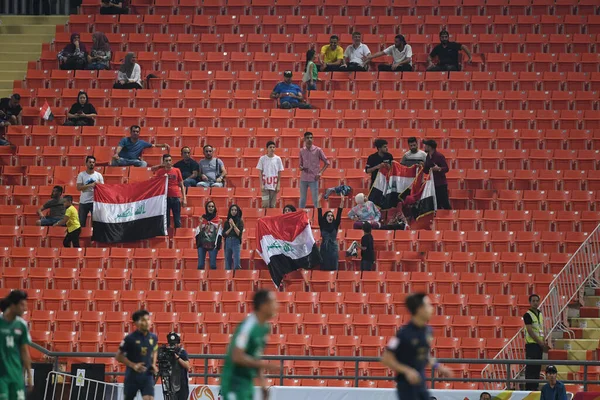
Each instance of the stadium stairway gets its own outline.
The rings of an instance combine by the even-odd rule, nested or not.
[[[56,25],[63,25],[68,21],[68,16],[18,16],[0,15],[0,43],[3,43],[0,47],[0,97],[6,97],[12,92],[14,80],[22,80],[26,73],[28,62],[39,59],[43,43],[51,42],[55,35]]]

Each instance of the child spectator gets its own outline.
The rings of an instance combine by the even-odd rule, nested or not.
[[[230,206],[225,224],[223,230],[223,237],[225,237],[225,269],[230,270],[234,269],[236,270],[241,269],[240,257],[242,236],[244,228],[241,209],[235,204]]]
[[[298,211],[297,210],[295,206],[288,204],[289,205],[285,205],[283,209],[283,214],[294,212]]]
[[[370,223],[363,223],[363,230],[364,234],[361,240],[361,271],[371,271],[375,258],[374,244],[373,237],[371,233],[372,229]]]
[[[67,233],[63,242],[63,246],[67,248],[71,247],[76,248],[80,248],[79,241],[79,237],[81,233],[81,228],[77,209],[73,205],[73,199],[71,195],[66,195],[63,197],[66,210],[64,216],[61,220],[54,224],[54,226],[66,225],[67,229]]]
[[[318,67],[315,63],[316,60],[317,62],[315,50],[312,49],[307,51],[306,56],[306,61],[304,73],[302,80],[302,82],[306,84],[306,88],[309,92],[317,89],[316,84],[318,80]]]
[[[87,69],[90,70],[105,70],[110,69],[111,51],[108,39],[104,33],[100,32],[94,32],[92,36],[93,43],[91,51],[87,58],[88,62]]]
[[[143,89],[141,78],[141,69],[140,65],[136,63],[136,58],[134,53],[128,53],[125,57],[124,61],[119,70],[117,80],[113,87],[115,89]]]
[[[268,141],[266,145],[267,150],[267,154],[260,157],[256,168],[260,171],[260,184],[263,208],[275,208],[277,199],[277,194],[280,189],[280,179],[281,171],[284,170],[281,158],[275,154],[275,150],[276,144],[272,141]]]
[[[208,201],[205,206],[205,213],[202,217],[199,226],[196,231],[196,243],[198,254],[198,269],[205,269],[205,264],[206,254],[209,253],[209,263],[210,269],[215,270],[216,268],[216,260],[217,254],[221,246],[221,222],[217,214],[217,209],[215,203],[212,201]]]

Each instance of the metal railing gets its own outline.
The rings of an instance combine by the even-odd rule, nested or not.
[[[83,377],[79,377],[62,372],[51,371],[46,380],[46,384],[43,399],[49,399],[48,395],[52,393],[52,399],[66,399],[105,400],[118,400],[121,387],[117,384],[99,381]],[[69,397],[64,397],[66,393]]]
[[[548,340],[555,331],[563,332],[573,339],[573,331],[568,328],[567,309],[569,305],[575,302],[583,304],[584,287],[590,283],[594,286],[598,286],[597,276],[600,265],[600,225],[598,225],[582,244],[552,281],[549,286],[550,290],[548,294],[542,301],[539,308],[542,313],[544,321],[544,333]],[[516,333],[494,358],[494,360],[505,361],[519,359],[525,359],[525,341],[524,336],[525,328]],[[482,370],[482,377],[493,379],[509,380],[518,376],[525,366],[518,364],[509,369],[501,368],[497,363],[491,363]]]

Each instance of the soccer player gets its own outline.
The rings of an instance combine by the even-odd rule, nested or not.
[[[3,312],[0,317],[0,400],[25,400],[25,393],[24,370],[27,376],[27,385],[30,389],[33,387],[31,371],[31,361],[27,345],[31,344],[31,338],[28,331],[27,324],[21,317],[27,309],[27,295],[24,291],[18,290],[13,290],[6,298],[1,301],[0,308]]]
[[[221,392],[224,400],[252,400],[254,395],[254,387],[253,380],[257,375],[263,391],[263,399],[267,400],[268,396],[266,381],[263,376],[263,370],[275,372],[281,371],[279,365],[260,360],[266,343],[266,336],[271,331],[268,321],[276,315],[277,305],[275,294],[270,291],[262,289],[255,293],[253,300],[254,312],[245,319],[236,329],[228,349],[221,377]]]
[[[141,393],[143,400],[154,400],[154,388],[155,382],[153,374],[159,372],[156,365],[157,359],[158,341],[157,336],[149,331],[150,325],[150,319],[148,310],[138,310],[132,314],[132,319],[137,328],[137,330],[127,335],[120,345],[119,350],[115,358],[119,362],[127,366],[126,371],[124,385],[124,400],[134,400],[138,392]]]
[[[433,338],[431,328],[427,325],[433,313],[433,309],[430,299],[423,293],[409,295],[406,300],[406,306],[411,315],[411,321],[400,329],[394,338],[390,339],[382,358],[382,363],[397,373],[397,390],[399,400],[429,400],[430,396],[425,383],[425,369],[428,364],[437,369],[440,377],[451,377],[452,373],[449,369],[437,363],[430,355],[430,347]]]

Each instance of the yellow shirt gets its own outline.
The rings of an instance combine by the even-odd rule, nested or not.
[[[66,224],[67,228],[67,232],[70,233],[81,227],[78,215],[78,212],[76,208],[72,205],[66,210],[65,214],[68,218]]]
[[[344,53],[342,48],[338,45],[335,50],[331,50],[329,45],[324,45],[321,50],[321,53],[323,57],[324,62],[327,63],[333,63],[339,60],[343,60],[344,56]]]

